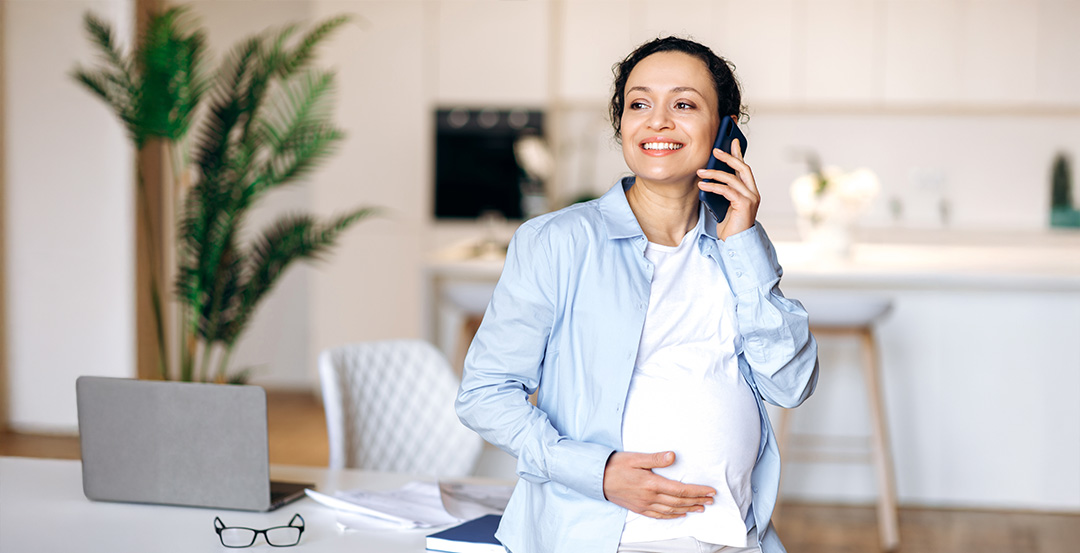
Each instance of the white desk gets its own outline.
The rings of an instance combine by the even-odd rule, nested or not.
[[[260,529],[287,523],[294,513],[300,513],[307,523],[300,543],[293,548],[271,548],[261,536],[249,550],[282,552],[417,553],[425,551],[424,536],[434,530],[380,531],[338,530],[334,512],[306,497],[270,513],[254,513],[228,510],[98,502],[87,500],[82,492],[81,465],[79,461],[0,457],[0,553],[98,552],[110,553],[239,551],[222,547],[213,527],[214,516],[220,516],[226,524]],[[339,489],[390,489],[416,479],[408,475],[348,470],[335,471],[308,467],[274,466],[270,468],[274,479],[315,483],[318,490],[330,493]]]

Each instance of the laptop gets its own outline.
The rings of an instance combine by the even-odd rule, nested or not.
[[[76,382],[84,493],[90,500],[161,504],[267,512],[303,496],[305,488],[314,488],[312,484],[270,482],[266,398],[265,390],[257,386],[191,383],[83,376]]]

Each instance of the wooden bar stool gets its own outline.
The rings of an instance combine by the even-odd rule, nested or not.
[[[791,409],[781,410],[777,428],[777,439],[783,463],[798,462],[848,462],[873,464],[875,470],[878,490],[877,512],[881,544],[883,551],[895,551],[900,545],[894,470],[880,379],[880,355],[874,333],[875,324],[891,310],[890,299],[835,292],[822,292],[797,296],[809,314],[811,331],[817,338],[833,336],[854,337],[860,341],[862,371],[871,419],[871,428],[869,440],[860,437],[811,435],[807,434],[792,435],[790,424]],[[858,445],[868,453],[850,453],[851,444]],[[774,521],[780,517],[774,513]]]

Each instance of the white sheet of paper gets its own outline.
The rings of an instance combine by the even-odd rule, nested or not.
[[[452,525],[488,514],[501,514],[505,508],[513,488],[509,486],[476,485],[453,482],[438,483],[413,481],[398,489],[378,491],[353,490],[336,492],[333,496],[305,489],[308,496],[321,504],[337,511],[337,523],[343,527],[357,529],[400,529],[427,528]]]

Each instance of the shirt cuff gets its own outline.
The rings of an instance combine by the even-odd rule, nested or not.
[[[721,257],[732,291],[736,296],[774,284],[783,275],[772,244],[759,222],[751,228],[731,236],[721,242]]]
[[[614,452],[613,448],[594,443],[563,439],[552,448],[552,457],[550,465],[550,476],[553,481],[563,484],[576,491],[596,500],[604,501],[603,481],[604,473],[608,458]]]

